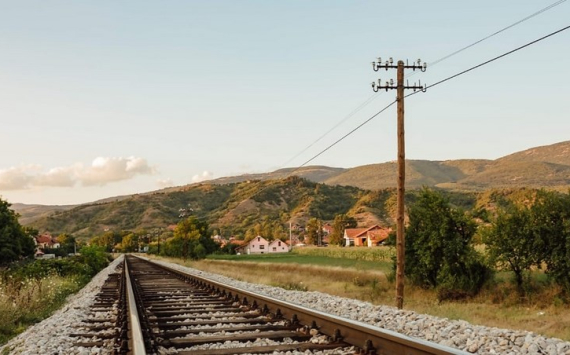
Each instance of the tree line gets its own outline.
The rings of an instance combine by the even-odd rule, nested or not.
[[[490,281],[497,270],[511,271],[518,291],[523,296],[529,288],[531,270],[543,269],[549,280],[559,286],[564,294],[570,295],[570,194],[543,190],[526,190],[518,200],[503,200],[495,209],[484,212],[480,210],[467,211],[452,207],[447,198],[440,192],[424,187],[416,201],[408,210],[409,222],[406,228],[406,276],[413,284],[421,287],[438,289],[439,299],[460,298],[478,293],[486,282]],[[476,251],[474,238],[479,237],[483,251]]]

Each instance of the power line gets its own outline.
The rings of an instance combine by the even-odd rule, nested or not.
[[[470,68],[439,81],[434,84],[428,86],[425,88],[429,89],[448,81],[476,69],[495,61],[530,46],[550,37],[562,32],[570,28],[570,25],[560,29],[542,37],[530,42],[491,59]],[[420,92],[415,92],[408,94],[405,98]]]
[[[428,89],[434,87],[450,80],[464,74],[497,60],[507,56],[516,52],[562,32],[566,30],[570,29],[570,25],[527,43],[523,45],[491,59],[458,73],[439,81],[434,84],[427,87]],[[363,122],[349,132],[302,164],[289,173],[285,177],[289,177],[315,159],[355,132],[375,118],[397,102],[396,99]],[[416,94],[423,91],[416,91],[405,96],[405,98]],[[255,192],[257,194],[269,187],[267,187]]]
[[[428,89],[441,84],[466,73],[478,68],[523,49],[564,31],[570,28],[570,25],[565,27],[540,38],[530,42],[484,62],[461,72],[439,81],[436,83],[427,87]],[[324,153],[335,145],[349,136],[383,112],[395,103],[397,102],[395,100],[372,116],[329,146],[298,167],[289,174],[289,176],[316,158]],[[404,96],[408,97],[423,91],[417,91]]]
[[[493,33],[481,39],[466,46],[430,63],[430,67],[431,67],[456,55],[476,45],[501,33],[549,10],[567,1],[565,0],[559,0],[520,20]],[[338,127],[356,114],[379,96],[379,94],[373,94],[335,125],[298,153],[280,166],[283,168],[300,156],[320,141]],[[415,71],[405,76],[408,77],[414,75]],[[410,94],[409,96],[414,94]]]
[[[439,59],[429,63],[430,68],[445,60],[478,44],[497,35],[530,19],[537,16],[542,13],[565,2],[567,0],[560,0],[518,21],[491,34],[481,39],[454,52]]]
[[[376,117],[397,102],[395,99],[394,101],[372,116],[345,135],[324,149],[316,155],[311,158],[297,168],[291,172],[291,174],[295,172],[297,170],[306,165],[310,162],[315,159],[346,138]]]
[[[346,116],[334,126],[327,131],[297,154],[282,165],[280,167],[285,167],[291,162],[304,153],[313,146],[339,126],[357,113],[371,102],[378,97],[377,93],[373,94],[361,104]]]

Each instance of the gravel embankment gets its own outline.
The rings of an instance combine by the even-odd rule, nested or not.
[[[531,332],[476,326],[463,321],[454,321],[397,309],[389,306],[375,306],[370,303],[328,295],[318,292],[289,291],[268,286],[252,284],[178,265],[162,262],[164,264],[186,272],[215,280],[230,285],[286,301],[358,321],[469,352],[480,354],[561,354],[570,355],[570,343],[557,339],[544,337]],[[51,317],[33,326],[0,349],[8,348],[12,354],[104,354],[105,350],[71,348],[76,340],[68,336],[89,312],[89,306],[108,274],[114,270],[119,261],[118,258],[106,269],[101,272],[83,289],[69,299],[69,303]]]
[[[7,351],[10,354],[32,355],[47,354],[59,354],[64,355],[79,354],[84,355],[109,353],[104,349],[96,349],[74,348],[73,345],[79,339],[68,336],[75,331],[75,326],[81,323],[83,319],[87,318],[90,312],[90,307],[94,300],[95,296],[99,291],[110,273],[114,272],[117,266],[122,261],[123,255],[116,259],[106,268],[100,272],[82,289],[77,293],[69,297],[66,305],[56,312],[50,317],[30,327],[24,332],[10,341],[2,347],[0,347],[0,355]]]

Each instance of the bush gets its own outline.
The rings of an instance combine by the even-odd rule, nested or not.
[[[424,188],[420,193],[417,201],[409,210],[409,225],[406,231],[406,252],[405,256],[406,276],[416,285],[426,288],[435,288],[439,290],[442,299],[456,298],[475,295],[492,275],[490,269],[483,264],[481,256],[476,252],[471,243],[476,230],[476,226],[472,219],[461,210],[451,208],[448,201],[440,193]]]
[[[86,274],[89,276],[93,276],[106,267],[112,260],[112,256],[105,251],[105,247],[93,245],[91,246],[86,246],[80,249],[79,256],[77,256],[78,262],[84,265]]]

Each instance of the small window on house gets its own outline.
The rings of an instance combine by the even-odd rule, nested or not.
[[[281,246],[281,242],[279,240],[278,245],[279,246]]]
[[[273,247],[273,251],[277,251],[277,248],[275,247]]]
[[[259,248],[261,249],[265,249],[265,246],[264,245],[260,245]]]
[[[260,241],[260,237],[258,237],[257,239],[258,243]]]

